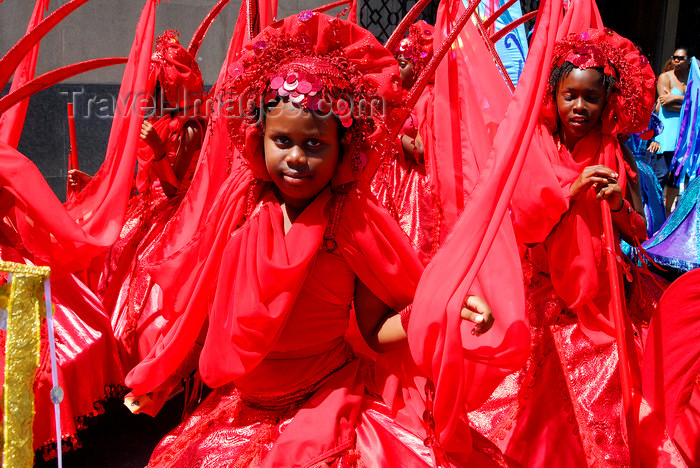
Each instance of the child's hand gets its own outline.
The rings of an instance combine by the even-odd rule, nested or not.
[[[619,211],[622,207],[624,201],[621,188],[616,179],[610,179],[608,183],[604,185],[597,185],[596,188],[597,194],[596,199],[601,200],[605,199],[608,200],[611,211]]]
[[[461,315],[462,319],[470,321],[477,324],[472,330],[472,334],[478,336],[488,331],[492,326],[495,320],[493,313],[489,306],[484,299],[478,296],[468,295],[464,299],[461,311]]]
[[[152,398],[148,395],[134,396],[126,396],[124,399],[124,404],[133,414],[137,414],[141,412],[148,406],[152,403]]]
[[[69,186],[75,191],[79,191],[83,189],[92,178],[93,177],[81,171],[74,169],[68,171],[67,179]]]
[[[651,152],[652,153],[658,153],[660,149],[660,145],[658,142],[654,141],[650,143],[647,149],[647,151]]]
[[[583,194],[592,186],[593,186],[597,193],[602,188],[608,185],[612,179],[616,184],[618,174],[608,167],[601,165],[594,166],[589,166],[585,168],[571,186],[570,191],[571,198],[577,198]]]
[[[150,146],[154,154],[156,159],[163,155],[165,152],[165,146],[161,139],[156,130],[150,122],[144,121],[142,125],[140,137],[144,142]]]

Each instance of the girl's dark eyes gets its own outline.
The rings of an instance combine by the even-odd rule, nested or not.
[[[322,143],[322,141],[317,139],[310,139],[306,141],[306,146],[311,149],[317,149],[321,147]]]
[[[288,137],[284,136],[274,136],[272,140],[277,144],[283,146],[289,144],[290,141]]]
[[[323,145],[323,141],[315,138],[311,138],[304,141],[304,145],[307,149],[312,151],[320,149]],[[292,140],[288,136],[280,135],[272,137],[272,141],[279,146],[285,147],[290,146],[293,144]]]
[[[602,98],[602,96],[594,95],[584,95],[583,97],[585,101],[593,103],[598,103]],[[578,97],[571,94],[564,94],[563,97],[565,101],[571,101],[577,99]]]

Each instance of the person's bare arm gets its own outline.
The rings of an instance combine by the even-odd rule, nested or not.
[[[378,352],[384,352],[402,345],[407,341],[407,334],[402,325],[400,315],[392,310],[371,292],[358,278],[356,281],[354,303],[358,327],[364,339],[371,348]],[[462,319],[478,324],[474,328],[472,333],[478,336],[488,331],[492,326],[495,319],[492,311],[484,299],[473,295],[468,295],[463,302],[460,313]]]
[[[673,95],[670,90],[673,89],[673,84],[667,73],[663,73],[659,78],[657,82],[657,91],[659,95],[658,101],[661,106],[670,111],[679,112],[681,109],[683,100],[683,96]]]

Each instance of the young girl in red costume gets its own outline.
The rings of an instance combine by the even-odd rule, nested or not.
[[[377,198],[397,220],[402,229],[407,235],[423,263],[427,263],[437,250],[440,240],[440,204],[432,183],[434,173],[424,149],[423,140],[432,138],[431,129],[426,127],[426,113],[433,96],[433,85],[431,81],[426,87],[399,134],[402,149],[394,152],[396,157],[385,157],[372,182],[372,190]],[[433,56],[433,27],[422,20],[410,26],[408,36],[402,39],[394,54],[398,60],[402,86],[405,93],[409,92],[420,74]]]
[[[647,238],[632,157],[622,150],[616,135],[638,131],[647,125],[652,107],[654,75],[647,61],[630,42],[610,30],[592,30],[571,35],[559,41],[555,47],[545,105],[513,202],[514,225],[520,242],[532,246],[524,262],[533,344],[532,354],[524,369],[508,377],[478,414],[471,414],[474,425],[499,444],[506,454],[526,466],[628,466],[632,449],[646,463],[678,463],[678,458],[658,450],[658,459],[648,455],[663,444],[658,438],[648,447],[629,447],[623,434],[622,397],[611,305],[608,270],[617,271],[618,264],[607,264],[602,221],[603,199],[609,203],[616,234],[631,242]],[[641,333],[659,299],[645,293],[628,302],[627,328],[637,339],[630,349],[633,378],[639,389],[638,357],[641,353]],[[632,278],[629,267],[623,260],[618,239],[615,250],[629,282]],[[647,428],[636,435],[646,443],[653,432]]]
[[[389,145],[390,110],[399,98],[397,61],[365,29],[337,19],[306,11],[270,26],[244,48],[240,58],[228,67],[229,79],[216,101],[229,112],[236,159],[205,224],[187,248],[154,268],[153,274],[171,300],[162,340],[145,360],[131,372],[126,381],[133,391],[126,403],[133,409],[154,414],[174,383],[197,355],[203,381],[216,389],[187,421],[165,438],[152,456],[151,466],[434,466],[437,448],[431,431],[431,407],[425,414],[428,437],[405,430],[379,396],[370,362],[357,357],[344,339],[353,303],[361,334],[376,352],[405,347],[405,324],[409,319],[410,306],[422,266],[408,241],[395,222],[368,192],[363,176]],[[461,315],[476,336],[488,331],[494,319],[484,299],[467,295]],[[472,452],[470,461],[487,466],[490,460],[483,450]]]
[[[156,83],[153,115],[143,122],[137,155],[138,169],[136,176],[137,195],[130,200],[125,222],[118,239],[108,252],[101,278],[99,289],[106,309],[110,314],[115,336],[119,344],[124,370],[128,371],[147,355],[153,346],[164,321],[161,316],[162,292],[146,271],[146,265],[162,246],[161,234],[188,189],[196,163],[203,136],[203,119],[199,113],[203,94],[202,78],[196,60],[180,45],[175,31],[169,30],[157,39],[151,65],[151,82]]]

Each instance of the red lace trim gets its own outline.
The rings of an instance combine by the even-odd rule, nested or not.
[[[105,412],[104,405],[106,402],[113,399],[120,400],[128,393],[129,389],[121,384],[116,385],[105,385],[104,390],[104,397],[93,402],[94,410],[87,414],[79,416],[74,418],[76,431],[81,431],[87,428],[95,418]],[[57,457],[57,449],[56,438],[49,440],[36,451],[37,456],[40,455],[46,461],[53,459]],[[62,450],[64,453],[82,448],[82,443],[76,433],[68,435],[62,437]]]

